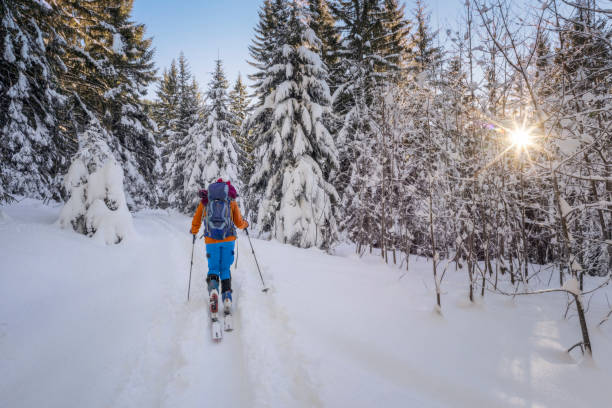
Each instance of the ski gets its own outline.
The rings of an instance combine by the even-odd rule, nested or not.
[[[231,313],[226,313],[224,316],[224,331],[228,331],[228,332],[233,330],[233,317]]]
[[[209,302],[210,306],[211,326],[211,335],[213,340],[219,342],[222,338],[222,332],[221,325],[218,319],[218,294],[216,290],[213,290],[210,295]]]
[[[212,318],[211,323],[211,331],[212,339],[217,342],[221,340],[222,338],[222,331],[220,323],[217,318]]]
[[[224,330],[229,332],[233,330],[233,324],[232,305],[232,301],[231,292],[223,294],[223,298],[224,318]]]

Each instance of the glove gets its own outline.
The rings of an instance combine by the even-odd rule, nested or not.
[[[250,225],[248,221],[245,221],[246,223],[245,229],[247,229]]]
[[[196,237],[197,235],[196,234],[192,234],[193,240],[194,245],[196,241]]]

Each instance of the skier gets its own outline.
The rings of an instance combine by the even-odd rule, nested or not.
[[[218,310],[219,280],[221,284],[221,291],[225,314],[229,315],[231,311],[232,296],[230,268],[234,261],[234,251],[236,236],[236,228],[245,229],[250,225],[243,219],[236,201],[237,194],[236,190],[229,181],[225,182],[220,178],[214,183],[210,184],[208,189],[199,191],[201,199],[192,221],[191,231],[194,241],[202,223],[204,220],[204,231],[208,264],[207,280],[211,313],[214,322],[216,321]]]

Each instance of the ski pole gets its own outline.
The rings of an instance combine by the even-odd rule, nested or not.
[[[236,271],[238,266],[239,250],[239,245],[236,245],[236,258],[234,267],[234,271]]]
[[[194,233],[193,238],[192,248],[191,257],[191,264],[189,274],[189,279],[188,290],[187,299],[189,302],[190,294],[190,287],[191,279],[193,264],[194,247],[195,247],[196,236]]]
[[[268,289],[265,284],[263,278],[258,262],[256,256],[250,237],[248,230],[246,227],[245,231],[249,241],[256,264],[262,283],[263,287],[262,292],[264,292],[264,293],[268,291]]]

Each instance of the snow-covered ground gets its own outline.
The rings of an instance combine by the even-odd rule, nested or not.
[[[340,247],[336,256],[260,240],[253,241],[270,292],[263,294],[246,236],[239,236],[237,267],[234,272],[236,328],[218,344],[210,340],[204,288],[205,260],[202,240],[197,243],[190,303],[185,302],[191,249],[190,218],[161,211],[138,212],[134,220],[136,234],[118,245],[109,246],[57,226],[60,207],[27,200],[0,208],[0,407],[269,407],[583,407],[608,406],[612,374],[612,322],[596,327],[609,310],[605,294],[612,295],[606,287],[589,302],[589,315],[594,361],[583,360],[577,351],[569,355],[564,351],[581,338],[576,318],[563,319],[567,295],[561,293],[514,298],[489,293],[475,304],[468,303],[465,272],[449,271],[443,283],[443,315],[435,313],[431,266],[425,259],[412,260],[409,273],[383,264],[377,256],[356,257],[348,247]]]

